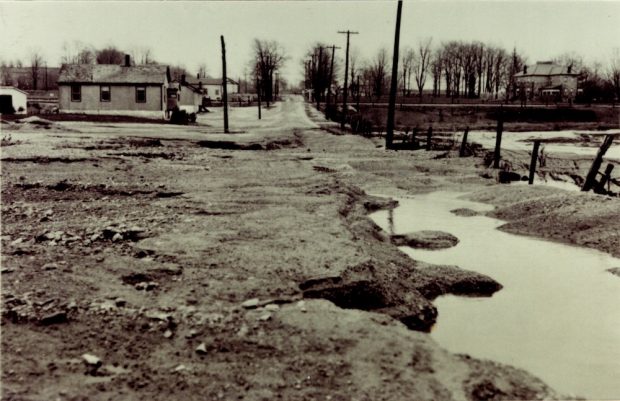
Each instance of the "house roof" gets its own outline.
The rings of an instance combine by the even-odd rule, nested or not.
[[[565,75],[569,75],[576,76],[580,74],[568,71],[568,66],[563,66],[550,62],[538,62],[534,65],[527,65],[527,74],[522,71],[516,74],[515,73],[515,77],[526,76],[536,76]]]
[[[23,90],[17,88],[12,86],[0,86],[0,89],[5,90],[12,90],[23,93],[23,94],[28,95],[28,93]]]
[[[162,84],[166,82],[166,66],[162,65],[142,65],[125,67],[120,65],[67,64],[61,68],[58,83],[99,83],[120,84]]]
[[[191,77],[186,77],[185,81],[189,84],[191,85],[198,86],[200,82],[204,85],[221,85],[222,82],[222,78],[215,78],[205,77],[201,78]],[[236,85],[238,83],[230,78],[227,78],[227,83]]]

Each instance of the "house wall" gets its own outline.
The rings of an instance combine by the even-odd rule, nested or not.
[[[181,85],[179,95],[179,108],[188,112],[197,112],[199,107],[202,103],[202,96],[204,95],[195,92],[191,89],[185,86]]]
[[[552,75],[550,76],[536,76],[516,77],[517,84],[525,84],[525,88],[532,88],[533,84],[533,95],[538,96],[541,88],[562,85],[563,89],[562,97],[575,97],[577,93],[577,77],[566,75]]]
[[[222,100],[223,92],[223,85],[204,85],[203,83],[203,87],[207,90],[205,96],[213,100],[217,100],[218,101]],[[229,83],[227,85],[227,91],[228,95],[238,93],[238,85]]]
[[[10,95],[12,98],[12,105],[15,110],[15,114],[27,114],[27,94],[15,89],[11,88],[0,88],[0,95]],[[22,107],[22,111],[18,110]]]
[[[71,102],[71,85],[59,84],[59,104],[60,112],[67,113],[112,114],[120,114],[146,116],[152,115],[155,116],[163,115],[165,108],[166,97],[165,92],[167,85],[146,85],[146,103],[137,103],[135,89],[137,85],[110,85],[111,93],[111,100],[103,103],[100,99],[100,85],[93,85],[89,84],[81,85],[81,101],[77,102]]]
[[[563,75],[561,76],[554,76],[551,78],[552,84],[550,85],[554,86],[558,85],[562,85],[564,89],[565,95],[569,96],[571,93],[573,97],[577,95],[577,78],[573,76],[567,76]]]

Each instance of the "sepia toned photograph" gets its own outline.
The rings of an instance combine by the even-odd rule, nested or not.
[[[620,0],[360,0],[32,1],[0,0],[0,395],[1,401],[379,401],[620,400]]]

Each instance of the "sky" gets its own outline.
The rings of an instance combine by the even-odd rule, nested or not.
[[[252,56],[252,45],[255,38],[279,41],[289,57],[281,75],[295,85],[302,77],[302,60],[309,49],[317,41],[342,47],[336,53],[343,58],[346,36],[337,32],[348,29],[360,33],[351,37],[351,48],[363,58],[371,58],[382,46],[392,52],[397,2],[393,0],[296,1],[60,1],[0,1],[0,60],[21,59],[27,66],[30,53],[39,51],[50,66],[59,65],[64,43],[79,41],[100,48],[111,44],[121,49],[149,46],[157,62],[184,66],[194,73],[200,64],[206,63],[208,75],[221,77],[220,35],[224,35],[226,43],[228,76],[242,79]],[[501,46],[509,50],[515,47],[526,56],[529,63],[550,59],[563,53],[576,52],[588,62],[600,61],[604,66],[614,48],[620,47],[620,0],[596,1],[577,0],[515,1],[434,0],[430,1],[404,0],[401,27],[401,48],[416,45],[419,40],[430,37],[435,45],[448,40],[476,40]]]

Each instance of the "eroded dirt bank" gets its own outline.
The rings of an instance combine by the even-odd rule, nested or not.
[[[413,261],[398,250],[366,216],[370,211],[394,205],[366,193],[404,194],[443,188],[470,190],[494,186],[474,160],[442,156],[443,152],[385,152],[368,138],[330,135],[298,115],[303,105],[288,105],[278,112],[287,113],[288,127],[270,132],[278,146],[249,149],[216,149],[182,131],[157,141],[122,141],[133,130],[129,125],[117,133],[45,136],[38,134],[19,136],[22,143],[2,148],[2,397],[7,400],[214,399],[449,400],[560,398],[558,394],[528,373],[506,366],[447,353],[425,334],[437,315],[431,299],[443,293],[481,295],[500,290],[501,284],[486,276],[448,266],[432,266]],[[497,194],[487,200],[499,203]]]

